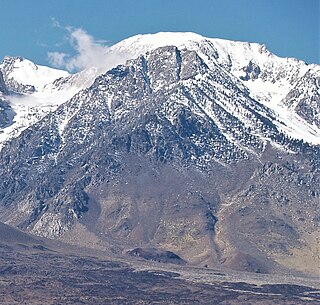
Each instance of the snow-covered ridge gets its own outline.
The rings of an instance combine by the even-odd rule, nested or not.
[[[24,130],[30,126],[36,123],[49,113],[56,110],[57,107],[69,100],[80,91],[92,85],[95,79],[102,72],[95,67],[90,68],[75,74],[71,74],[66,71],[52,68],[35,64],[29,60],[21,57],[10,57],[6,56],[0,66],[0,71],[4,77],[4,82],[9,88],[9,93],[5,96],[0,92],[8,106],[5,110],[0,108],[0,117],[5,118],[7,122],[3,124],[0,130],[0,149],[3,143],[11,138],[16,137]]]
[[[35,64],[29,60],[21,57],[5,57],[3,61],[0,65],[0,70],[4,77],[4,81],[8,86],[10,94],[3,97],[10,108],[3,110],[3,115],[8,118],[6,123],[0,131],[0,148],[6,140],[17,136],[24,130],[37,122],[50,112],[56,110],[58,106],[69,100],[79,91],[91,85],[96,76],[95,69],[81,72],[73,75],[65,71]]]
[[[37,91],[40,91],[46,85],[61,77],[65,77],[69,76],[69,72],[35,64],[29,60],[21,57],[5,57],[3,61],[0,65],[0,69],[5,72],[6,78],[8,79],[12,78],[17,82],[24,85],[29,85],[34,86]]]
[[[292,108],[287,107],[283,101],[300,80],[308,73],[317,77],[319,69],[318,65],[308,65],[304,62],[294,58],[281,58],[270,52],[264,44],[254,43],[227,40],[214,38],[209,38],[193,33],[179,33],[162,32],[154,34],[137,35],[124,40],[113,46],[114,49],[123,52],[129,52],[137,56],[151,51],[159,47],[168,46],[175,46],[181,49],[186,49],[196,51],[199,55],[210,68],[217,64],[234,77],[241,81],[249,90],[251,97],[272,110],[278,119],[277,125],[279,129],[293,138],[296,138],[316,144],[320,144],[320,129],[310,121],[306,120],[297,114]],[[308,90],[314,99],[315,93],[308,89],[306,84],[306,94],[300,93],[308,96]],[[317,92],[319,97],[320,91]]]
[[[232,71],[240,67],[244,67],[249,61],[256,61],[256,63],[262,65],[267,62],[274,61],[292,64],[293,63],[299,63],[302,65],[306,65],[305,63],[293,58],[281,58],[270,52],[264,44],[234,41],[216,38],[208,38],[192,32],[159,32],[161,33],[151,34],[137,35],[124,40],[116,44],[111,48],[114,50],[121,50],[125,53],[129,53],[136,57],[140,55],[160,47],[169,46],[175,46],[181,49],[185,48],[189,50],[193,50],[200,53],[198,54],[203,57],[207,64],[211,61],[215,61],[222,65],[232,67]]]
[[[282,100],[297,81],[301,77],[312,67],[299,60],[292,58],[282,58],[275,55],[269,51],[265,45],[254,43],[235,41],[213,38],[209,38],[193,33],[173,33],[162,32],[155,34],[137,35],[122,41],[112,47],[114,50],[118,50],[122,52],[129,52],[136,57],[163,46],[175,46],[181,49],[195,50],[208,66],[211,67],[217,64],[234,76],[242,80],[245,85],[250,89],[254,98],[258,98],[260,102],[265,103],[271,102],[278,103]]]
[[[320,144],[320,128],[311,120],[307,120],[306,115],[302,116],[296,110],[302,100],[311,98],[310,107],[313,107],[320,95],[320,91],[315,86],[308,88],[308,79],[299,88],[300,99],[288,101],[289,92],[293,92],[301,79],[308,74],[312,78],[319,74],[319,65],[308,65],[301,61],[291,58],[281,58],[271,53],[263,44],[224,40],[215,38],[209,38],[193,33],[175,33],[161,32],[154,34],[137,35],[120,42],[111,47],[110,52],[126,54],[131,54],[132,59],[148,53],[160,47],[169,46],[176,46],[179,50],[187,49],[196,52],[212,71],[216,71],[217,66],[224,71],[240,86],[250,93],[250,97],[273,111],[277,120],[276,124],[280,130],[293,138],[302,139],[311,143]],[[102,73],[103,68],[93,67],[75,74],[70,74],[65,71],[37,65],[26,59],[19,57],[6,57],[0,65],[0,70],[4,76],[4,80],[15,89],[19,96],[6,96],[7,100],[16,114],[11,124],[0,130],[0,143],[10,138],[18,135],[23,130],[36,122],[68,100],[81,90],[91,86],[97,76]],[[320,117],[320,110],[313,113]],[[315,108],[320,109],[319,105]]]

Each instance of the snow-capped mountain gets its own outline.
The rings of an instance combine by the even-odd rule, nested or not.
[[[270,52],[262,45],[205,38],[191,33],[161,33],[131,37],[112,47],[113,52],[132,54],[132,59],[102,74],[100,69],[93,69],[70,75],[56,70],[40,69],[41,75],[47,73],[46,80],[41,82],[22,77],[34,66],[30,63],[23,65],[19,62],[20,78],[15,79],[9,68],[0,67],[3,75],[3,96],[1,102],[3,147],[0,153],[0,213],[2,220],[39,235],[66,239],[73,242],[111,248],[115,252],[139,246],[158,247],[179,253],[185,260],[197,263],[224,264],[236,268],[265,272],[292,265],[299,269],[299,263],[293,259],[316,250],[316,238],[320,216],[318,212],[320,171],[319,94],[319,66],[306,64],[296,59],[280,58]],[[29,102],[34,112],[32,120],[18,115]],[[315,257],[307,269],[319,261]]]
[[[0,65],[0,92],[2,92],[2,98],[7,106],[0,109],[3,118],[2,129],[0,132],[0,149],[4,142],[13,137],[19,136],[22,131],[40,120],[49,113],[57,109],[58,106],[70,99],[79,91],[91,85],[98,73],[96,68],[89,69],[72,75],[65,71],[37,65],[28,60],[21,57],[5,57],[3,61]]]
[[[46,85],[52,82],[56,79],[61,77],[65,77],[69,75],[68,72],[37,65],[28,60],[21,57],[5,57],[3,61],[0,66],[7,88],[12,92],[21,94],[26,93],[42,92],[45,86]]]
[[[284,132],[294,138],[302,139],[316,144],[320,143],[319,137],[320,131],[319,126],[313,126],[312,119],[301,116],[301,112],[294,111],[294,110],[285,106],[289,104],[282,102],[298,83],[301,78],[310,78],[303,85],[301,95],[305,95],[306,99],[315,98],[319,99],[320,89],[319,91],[319,66],[315,65],[308,65],[303,62],[293,58],[281,58],[271,53],[265,45],[254,43],[232,41],[208,38],[192,33],[157,33],[159,34],[142,35],[134,36],[119,43],[112,48],[124,52],[128,52],[137,56],[159,47],[171,45],[183,49],[194,50],[209,67],[219,66],[242,82],[248,89],[252,98],[273,110],[279,121],[278,127]],[[313,82],[318,84],[313,86],[314,89],[309,89]]]
[[[315,65],[308,65],[296,59],[288,58],[280,58],[268,51],[265,45],[208,38],[192,33],[157,33],[159,34],[138,35],[125,40],[113,46],[110,52],[119,52],[127,54],[134,58],[163,46],[175,46],[180,50],[186,49],[195,51],[208,67],[213,70],[218,65],[240,86],[247,89],[251,98],[264,105],[272,111],[276,117],[277,128],[290,137],[316,144],[319,144],[319,112],[317,108],[319,96],[319,67]],[[71,75],[67,72],[37,65],[20,57],[11,58],[7,56],[0,66],[7,89],[12,93],[17,93],[23,96],[11,98],[11,111],[16,113],[14,122],[3,131],[0,141],[4,141],[11,137],[19,135],[21,131],[33,124],[50,112],[55,110],[57,106],[65,102],[78,92],[90,86],[104,68],[93,68]],[[289,97],[299,94],[300,102],[288,102]],[[312,110],[303,105],[312,103]],[[300,81],[302,88],[296,89]],[[305,111],[300,110],[302,105]]]

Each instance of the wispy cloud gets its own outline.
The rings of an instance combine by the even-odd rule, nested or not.
[[[50,64],[51,64],[55,67],[65,67],[66,65],[66,61],[68,57],[68,54],[59,52],[48,52],[48,57]]]
[[[105,41],[95,40],[93,36],[89,35],[84,29],[71,27],[63,27],[53,18],[53,26],[65,29],[67,32],[66,40],[75,51],[75,55],[71,55],[63,52],[48,52],[48,61],[55,67],[64,68],[71,72],[78,71],[94,67],[100,70],[106,71],[119,64],[121,64],[131,57],[130,54],[113,50],[110,46],[106,45]]]

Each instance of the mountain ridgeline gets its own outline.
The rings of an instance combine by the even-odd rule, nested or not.
[[[0,67],[0,137],[2,148],[0,152],[0,213],[2,221],[34,234],[101,249],[111,253],[129,253],[131,249],[156,249],[177,255],[186,263],[212,267],[223,265],[234,269],[258,272],[284,272],[290,269],[298,272],[315,273],[314,266],[319,264],[318,239],[320,223],[319,203],[320,163],[320,66],[308,65],[295,59],[282,59],[271,53],[263,45],[208,39],[191,33],[160,33],[132,37],[114,46],[113,51],[126,51],[133,56],[127,62],[101,74],[83,73],[72,75],[52,69],[55,77],[48,77],[48,83],[39,85],[34,79],[22,79],[20,71],[38,66],[20,64],[27,60],[8,57]],[[50,105],[42,103],[23,105],[34,97],[57,97]],[[46,74],[50,76],[50,68],[40,67]],[[63,99],[58,93],[68,92]],[[19,103],[12,101],[19,96]]]

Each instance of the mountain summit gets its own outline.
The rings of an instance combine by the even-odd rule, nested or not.
[[[36,234],[103,249],[112,253],[127,253],[132,249],[159,249],[177,254],[187,263],[214,266],[222,265],[236,269],[259,272],[279,272],[291,269],[304,272],[314,272],[313,266],[320,261],[316,253],[320,216],[318,210],[319,198],[320,114],[320,66],[308,65],[296,59],[276,57],[263,45],[206,38],[192,33],[159,33],[152,35],[138,35],[114,45],[111,51],[132,54],[127,62],[101,74],[95,69],[71,75],[55,70],[44,70],[50,77],[38,81],[34,78],[17,79],[6,58],[0,67],[7,92],[1,96],[2,142],[0,173],[0,212],[3,220],[22,229]],[[30,63],[18,69],[20,75],[30,67]]]

